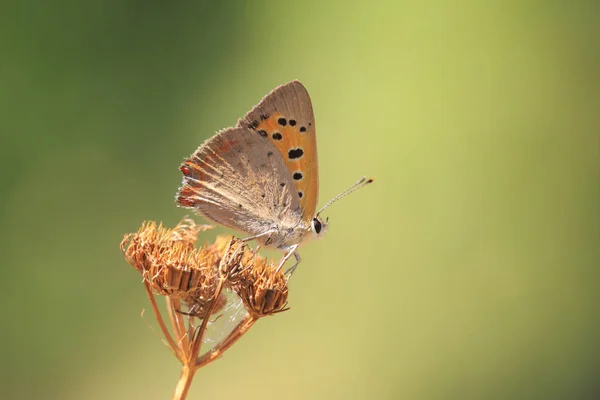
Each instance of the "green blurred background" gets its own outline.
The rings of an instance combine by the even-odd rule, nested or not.
[[[592,1],[427,2],[419,1],[361,2],[282,1],[274,2],[151,2],[109,1],[3,2],[0,14],[0,202],[2,263],[1,399],[169,399],[180,374],[177,363],[139,313],[149,306],[138,274],[124,261],[118,246],[124,233],[136,231],[143,220],[152,218],[174,226],[187,212],[174,206],[174,195],[182,177],[177,165],[214,131],[232,124],[271,89],[292,79],[300,79],[310,91],[316,113],[320,160],[321,204],[365,174],[376,177],[376,183],[328,209],[332,224],[326,237],[303,248],[303,262],[292,281],[289,312],[261,321],[219,361],[198,373],[189,398],[304,399],[593,399],[600,395],[600,85],[599,4]],[[200,240],[212,240],[216,232],[208,232]]]

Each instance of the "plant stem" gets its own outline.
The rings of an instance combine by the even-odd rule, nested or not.
[[[192,344],[191,348],[186,346],[183,350],[183,354],[186,354],[185,359],[182,360],[184,364],[182,369],[182,373],[174,394],[173,400],[181,400],[185,399],[192,382],[195,373],[198,369],[195,364],[198,354],[200,350],[209,319],[208,316],[203,319],[201,326],[200,326],[196,335],[192,340]],[[208,308],[207,314],[210,315],[223,288],[224,279],[221,279],[218,283],[213,299]]]
[[[196,369],[192,366],[184,365],[182,369],[182,373],[177,385],[175,391],[174,395],[172,399],[175,400],[184,400],[186,397],[192,382]]]
[[[149,283],[146,281],[144,281],[144,285],[152,307],[154,313],[156,317],[163,334],[168,342],[174,353],[175,353],[179,359],[181,356],[178,345],[176,344],[171,335],[165,324],[157,304],[153,293]]]
[[[247,313],[244,317],[232,331],[227,338],[226,338],[213,350],[203,355],[197,359],[195,368],[198,369],[216,359],[224,352],[241,338],[253,325],[258,320]]]
[[[176,337],[178,348],[183,349],[188,349],[189,343],[187,333],[183,319],[179,312],[181,309],[181,303],[180,299],[176,299],[171,297],[167,297],[167,308],[168,312],[174,332]],[[185,359],[181,358],[182,363],[185,363]],[[182,351],[182,354],[185,354],[185,351]]]
[[[186,361],[186,364],[189,364],[192,369],[200,351],[205,333],[208,325],[209,320],[218,298],[222,291],[225,279],[226,278],[222,277],[218,282],[213,298],[207,309],[207,316],[203,320],[200,327],[198,328],[196,336],[193,339],[191,350],[191,354]]]

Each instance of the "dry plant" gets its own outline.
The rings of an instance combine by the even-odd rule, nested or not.
[[[249,330],[258,319],[286,310],[288,291],[286,277],[281,271],[277,272],[274,265],[258,255],[237,238],[221,236],[211,245],[196,248],[195,243],[199,232],[211,228],[205,225],[196,225],[192,219],[184,219],[172,230],[152,222],[145,222],[136,234],[126,234],[120,246],[128,262],[141,273],[146,291],[166,344],[183,365],[181,377],[176,387],[173,399],[185,399],[193,378],[198,369],[217,359]],[[163,317],[156,300],[157,295],[165,296],[166,300],[168,319]],[[215,327],[220,319],[224,321],[224,332]],[[233,310],[236,315],[227,316]],[[169,320],[170,328],[164,320]]]

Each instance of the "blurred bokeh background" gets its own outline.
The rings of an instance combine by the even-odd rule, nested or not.
[[[600,83],[599,4],[592,1],[451,2],[433,1],[343,2],[299,1],[212,2],[64,1],[53,2],[3,2],[0,14],[0,229],[2,254],[0,398],[10,399],[169,399],[179,376],[178,364],[139,313],[149,306],[138,274],[126,263],[118,247],[124,234],[136,231],[143,220],[152,219],[175,225],[187,212],[174,206],[174,194],[182,178],[177,165],[214,131],[232,124],[275,86],[299,78],[310,90],[316,115],[320,160],[321,204],[365,174],[376,177],[376,183],[328,209],[332,224],[326,237],[303,248],[303,261],[291,284],[290,312],[262,320],[218,362],[198,372],[189,398],[306,399],[593,399],[600,395]],[[202,241],[211,241],[219,230],[203,234]]]

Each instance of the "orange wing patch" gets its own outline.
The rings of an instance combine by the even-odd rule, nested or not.
[[[275,146],[283,158],[298,192],[303,219],[307,224],[314,216],[318,199],[318,162],[315,123],[310,97],[305,87],[298,81],[292,81],[276,88],[268,94],[238,122],[248,128],[269,139]]]
[[[300,200],[300,204],[304,211],[304,219],[311,220],[315,214],[318,192],[318,179],[316,138],[314,132],[312,121],[302,121],[287,117],[278,112],[269,115],[263,114],[255,129],[257,133],[268,138],[276,147],[284,159],[289,171],[293,178]]]

